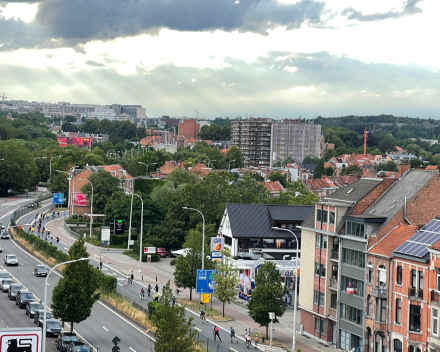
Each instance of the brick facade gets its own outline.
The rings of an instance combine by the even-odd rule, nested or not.
[[[188,139],[193,138],[198,139],[198,134],[200,130],[200,124],[195,120],[184,120],[184,121],[178,124],[178,134],[179,136],[183,136]]]

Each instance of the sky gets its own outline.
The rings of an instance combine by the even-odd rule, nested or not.
[[[149,117],[168,115],[209,118],[263,116],[273,118],[391,114],[400,116],[440,118],[440,65],[437,44],[439,0],[138,0],[34,0],[8,1],[0,0],[0,89],[8,98],[33,101],[102,104],[143,104]]]

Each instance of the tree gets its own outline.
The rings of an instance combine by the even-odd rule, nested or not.
[[[99,285],[98,273],[95,268],[86,261],[81,261],[67,264],[63,270],[63,276],[54,288],[53,292],[51,308],[53,309],[53,315],[57,318],[70,323],[71,332],[73,333],[74,323],[79,323],[89,317],[93,306],[100,296],[97,292]],[[69,251],[69,260],[89,257],[83,239],[78,239],[72,246]]]
[[[287,185],[287,181],[286,174],[282,174],[281,171],[278,171],[270,173],[269,177],[270,181],[279,181],[281,185],[285,188]]]
[[[394,161],[390,160],[389,160],[385,163],[380,163],[378,166],[378,170],[388,171],[397,172],[398,172],[398,167]]]
[[[325,174],[324,161],[322,158],[318,163],[314,171],[313,179],[317,179],[321,178],[322,175]]]
[[[97,211],[104,211],[106,203],[111,195],[116,191],[120,192],[123,190],[118,187],[121,185],[120,181],[117,177],[113,177],[111,173],[104,170],[99,170],[98,173],[91,174],[88,178],[93,185],[94,192],[93,199],[93,204]],[[87,194],[89,200],[91,196],[91,188],[90,183],[87,182],[81,189],[82,192]]]
[[[268,338],[268,327],[270,323],[269,312],[275,312],[274,324],[278,322],[278,317],[281,317],[284,313],[286,309],[284,299],[284,288],[281,280],[281,276],[274,263],[267,261],[261,266],[255,278],[255,288],[252,293],[252,297],[248,304],[248,312],[250,317],[261,326],[266,327],[266,338]]]
[[[177,287],[190,288],[190,300],[192,300],[192,289],[196,287],[196,278],[197,270],[202,268],[201,264],[202,260],[202,232],[193,229],[188,232],[183,248],[188,248],[187,256],[178,256],[175,267],[175,283]],[[205,248],[204,269],[210,269],[214,268],[214,264],[208,260],[207,256],[208,256],[210,240],[210,236],[207,235],[205,230]]]
[[[191,172],[177,167],[168,175],[167,180],[173,183],[174,187],[177,187],[182,184],[189,184],[193,185],[197,183],[198,183],[199,179],[197,175],[193,172]],[[193,166],[195,165],[190,165]]]
[[[381,151],[385,153],[386,152],[389,150],[393,151],[395,146],[397,142],[391,135],[388,135],[383,138],[380,141],[378,145],[378,147]]]
[[[319,163],[320,159],[321,158],[316,157],[312,157],[308,155],[309,156],[307,156],[303,159],[303,163],[306,164],[315,164],[315,165]]]
[[[177,195],[180,193],[182,186],[175,188],[173,182],[167,180],[163,186],[155,187],[151,193],[151,198],[155,201],[159,203],[160,203],[165,199],[170,196]]]
[[[324,171],[325,171],[324,174],[328,176],[331,176],[335,174],[335,169],[334,171],[333,167],[329,166],[327,167],[326,167]]]
[[[343,167],[341,170],[340,174],[341,176],[344,175],[357,174],[361,175],[362,174],[362,170],[358,165],[354,164],[347,167]]]
[[[243,153],[240,148],[234,145],[232,145],[226,153],[225,155],[225,159],[228,163],[228,167],[229,165],[230,160],[231,162],[231,168],[239,168],[244,166],[244,157]]]
[[[237,276],[236,269],[231,260],[229,250],[224,250],[222,254],[223,254],[224,260],[220,262],[215,266],[218,272],[215,276],[215,280],[216,284],[214,287],[214,291],[213,295],[219,299],[222,303],[223,308],[222,313],[224,318],[224,311],[225,303],[230,304],[234,299],[237,296],[236,287],[239,283],[239,280]]]
[[[416,156],[419,156],[422,150],[422,148],[416,144],[409,144],[408,146],[407,144],[406,151],[409,153]]]
[[[197,330],[193,328],[193,317],[186,319],[185,308],[182,306],[176,305],[172,306],[172,290],[168,282],[166,286],[163,287],[162,294],[159,300],[159,304],[152,316],[152,325],[156,327],[155,337],[156,336],[155,352],[167,352],[171,351],[188,352],[196,351],[199,344],[197,337]]]

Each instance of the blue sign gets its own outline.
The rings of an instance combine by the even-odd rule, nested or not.
[[[64,198],[64,193],[54,193],[53,196],[53,204],[64,204],[65,199]]]
[[[214,291],[215,282],[214,277],[218,272],[217,270],[202,270],[198,269],[197,271],[196,284],[196,293],[203,294],[212,294]]]

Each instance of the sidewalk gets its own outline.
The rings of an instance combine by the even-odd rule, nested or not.
[[[151,284],[153,287],[156,281],[161,289],[169,281],[173,289],[176,288],[174,281],[174,267],[169,264],[170,259],[164,259],[163,261],[155,263],[142,263],[142,273],[137,273],[139,266],[139,262],[127,256],[122,254],[122,250],[109,250],[86,243],[87,250],[91,258],[98,260],[101,258],[105,264],[126,275],[130,274],[133,271],[136,281],[145,285]],[[225,315],[231,317],[232,321],[220,322],[214,322],[228,331],[232,325],[238,336],[244,336],[246,329],[265,333],[265,328],[257,325],[247,314],[247,309],[245,304],[231,304],[225,306]],[[289,351],[292,347],[292,335],[293,309],[288,308],[278,324],[274,324],[275,334],[274,339],[286,345]],[[336,352],[335,348],[322,345],[316,340],[310,339],[299,334],[299,327],[301,310],[298,309],[297,320],[296,350],[311,352],[318,350],[325,350],[331,352]],[[58,219],[47,224],[52,236],[60,238],[60,241],[65,243],[67,247],[77,239],[70,236],[63,227],[63,219]],[[222,303],[214,298],[212,303],[212,307],[221,312],[222,310]],[[185,298],[189,299],[189,289],[184,289],[180,291],[179,298]],[[198,298],[198,294],[193,290],[192,295],[192,299],[197,302]]]

